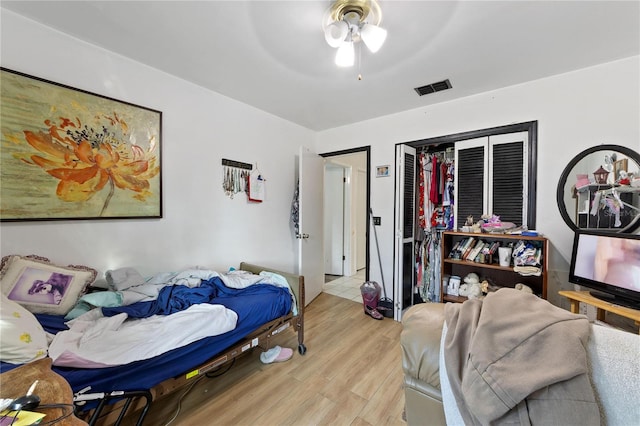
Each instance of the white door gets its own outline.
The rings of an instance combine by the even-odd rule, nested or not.
[[[307,148],[301,146],[299,158],[299,220],[298,249],[298,274],[303,275],[305,280],[305,304],[307,305],[322,292],[324,280],[323,221],[323,203],[324,159]]]

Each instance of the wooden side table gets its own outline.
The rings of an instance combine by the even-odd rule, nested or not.
[[[604,321],[606,311],[634,320],[636,325],[640,326],[640,310],[637,310],[613,304],[604,300],[591,296],[589,291],[563,291],[559,291],[559,294],[568,298],[570,303],[570,311],[573,313],[579,313],[579,306],[580,302],[594,306],[597,308],[596,317],[598,321]]]
[[[51,358],[44,358],[33,362],[28,363],[4,373],[0,374],[1,398],[16,398],[24,395],[35,380],[39,381],[33,394],[40,396],[42,406],[50,404],[70,404],[62,408],[48,408],[38,407],[30,411],[43,413],[47,415],[42,419],[42,423],[49,422],[65,417],[55,424],[74,426],[87,425],[87,423],[73,416],[73,393],[71,387],[63,377],[51,370]],[[71,411],[71,415],[66,416]]]

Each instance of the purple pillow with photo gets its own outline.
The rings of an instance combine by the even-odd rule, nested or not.
[[[10,299],[20,304],[33,313],[44,313],[58,315],[64,315],[74,307],[79,297],[86,292],[86,288],[96,279],[97,270],[88,267],[70,265],[65,267],[52,264],[48,259],[36,256],[14,256],[5,256],[0,265],[0,275],[2,292]]]

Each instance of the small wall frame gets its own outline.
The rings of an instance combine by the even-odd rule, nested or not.
[[[389,177],[390,175],[390,165],[383,165],[379,166],[376,166],[376,177]]]

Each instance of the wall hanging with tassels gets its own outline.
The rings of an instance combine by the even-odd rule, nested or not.
[[[244,192],[248,194],[248,179],[253,166],[250,164],[232,160],[222,159],[223,171],[223,182],[222,184],[225,194],[231,198],[236,194],[240,192]]]

